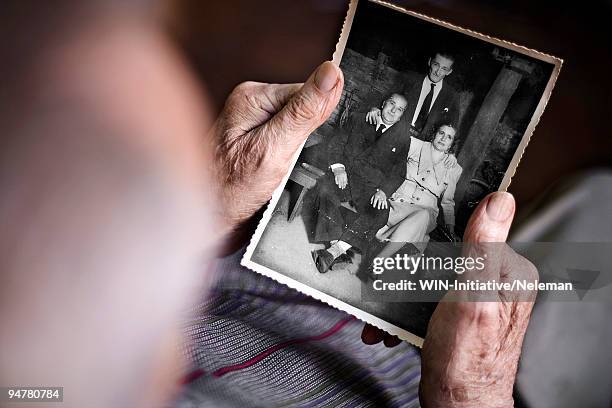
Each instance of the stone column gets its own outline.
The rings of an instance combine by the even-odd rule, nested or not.
[[[463,173],[457,189],[456,204],[463,204],[465,198],[469,199],[472,197],[466,197],[471,181],[485,157],[485,153],[495,134],[495,130],[520,82],[524,75],[528,75],[532,72],[534,67],[532,63],[517,56],[503,55],[498,48],[493,51],[493,57],[497,60],[504,62],[504,65],[486,96],[476,117],[467,135],[458,157],[459,162],[463,168]]]

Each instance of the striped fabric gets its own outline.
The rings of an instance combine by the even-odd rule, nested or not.
[[[383,345],[365,346],[360,339],[363,323],[348,315],[274,281],[239,266],[241,253],[220,261],[217,272],[220,277],[208,300],[197,307],[184,328],[190,340],[183,350],[192,363],[192,371],[185,377],[183,392],[174,405],[178,407],[386,407],[418,407],[418,386],[420,375],[420,359],[415,349],[406,343],[390,350]]]

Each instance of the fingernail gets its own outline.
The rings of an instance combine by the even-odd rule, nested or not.
[[[315,84],[319,90],[326,93],[331,91],[334,88],[338,81],[338,73],[336,68],[331,62],[327,61],[318,68],[314,78]]]
[[[486,206],[486,212],[489,217],[493,220],[498,222],[502,222],[507,220],[512,214],[514,209],[514,201],[513,197],[510,193],[504,192],[495,192],[489,199]]]

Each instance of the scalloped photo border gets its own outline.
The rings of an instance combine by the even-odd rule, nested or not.
[[[252,238],[241,261],[241,265],[312,297],[342,311],[350,314],[363,321],[375,326],[416,346],[422,347],[424,339],[410,332],[321,291],[255,262],[251,260],[253,254],[269,222],[292,171],[306,142],[304,142],[291,160],[291,167],[274,193]],[[509,186],[532,135],[545,109],[555,85],[563,63],[562,59],[507,41],[493,37],[406,9],[385,1],[377,0],[361,0],[381,5],[435,24],[488,42],[554,65],[553,71],[527,128],[518,146],[501,183],[498,191],[506,191]],[[332,61],[336,66],[340,66],[351,29],[359,0],[351,0],[339,39],[333,57]]]

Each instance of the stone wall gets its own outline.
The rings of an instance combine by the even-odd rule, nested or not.
[[[401,82],[400,78],[401,74],[388,65],[388,56],[381,52],[376,60],[364,56],[350,49],[346,49],[342,60],[341,67],[345,75],[345,85],[342,96],[337,108],[332,114],[329,123],[337,126],[340,122],[342,115],[345,111],[363,111],[370,107],[369,105],[373,103],[379,103],[384,95],[397,84]]]

